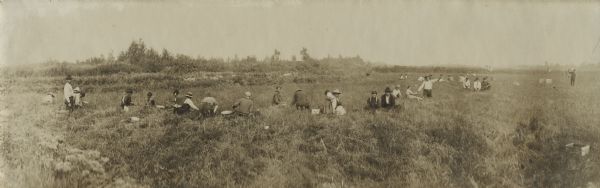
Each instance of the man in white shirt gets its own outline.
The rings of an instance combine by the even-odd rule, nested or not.
[[[191,92],[188,92],[185,97],[186,97],[186,98],[183,103],[184,103],[184,107],[185,105],[189,105],[189,108],[196,110],[199,110],[199,108],[195,106],[195,105],[191,99],[193,95],[192,94]]]
[[[470,89],[471,86],[469,78],[465,78],[464,80],[463,87],[465,89]]]
[[[66,108],[71,111],[73,111],[75,103],[74,94],[74,92],[71,84],[69,83],[73,80],[72,79],[71,75],[68,75],[66,79],[66,83],[64,86],[64,96]]]
[[[480,91],[481,89],[481,81],[480,83],[479,78],[475,78],[474,82],[473,83],[473,87],[474,91]]]
[[[401,98],[402,96],[401,86],[400,85],[396,85],[395,89],[393,90],[392,91],[392,95],[397,99]]]
[[[436,81],[432,80],[431,79],[431,75],[430,75],[423,78],[425,79],[422,84],[419,88],[419,91],[423,90],[423,95],[429,98],[433,97],[432,96],[433,83]]]

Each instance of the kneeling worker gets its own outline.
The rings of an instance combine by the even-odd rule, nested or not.
[[[202,99],[200,106],[200,112],[204,117],[208,117],[213,116],[216,114],[218,108],[218,104],[215,98],[211,97],[206,97]]]
[[[247,91],[246,93],[245,91],[245,97],[238,100],[234,103],[233,107],[234,113],[239,115],[246,116],[251,115],[251,114],[253,111],[254,106],[253,101],[249,98],[251,98],[251,93]]]
[[[371,93],[371,97],[368,98],[367,103],[367,108],[373,112],[373,113],[376,112],[379,107],[380,101],[377,95],[377,93],[376,91],[372,91]]]
[[[392,91],[388,86],[385,90],[384,96],[383,94],[381,97],[381,107],[389,110],[390,109],[394,108],[396,105],[394,96],[392,96]]]
[[[134,105],[132,101],[132,96],[133,90],[131,89],[127,89],[125,94],[122,98],[121,101],[121,108],[126,112],[130,111],[129,110],[129,107]]]
[[[192,100],[193,95],[191,94],[193,93],[189,92],[184,96],[186,97],[181,107],[177,109],[177,114],[183,114],[187,113],[191,111],[190,109],[197,110],[198,112],[199,108],[195,106]]]

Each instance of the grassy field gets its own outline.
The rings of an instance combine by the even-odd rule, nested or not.
[[[69,115],[57,112],[63,107],[60,100],[50,105],[40,105],[43,88],[61,88],[62,84],[52,85],[42,82],[30,85],[31,79],[16,80],[2,97],[3,123],[3,157],[6,162],[4,169],[7,187],[572,187],[600,185],[600,151],[596,147],[600,142],[600,100],[598,79],[595,72],[580,72],[577,86],[569,87],[564,74],[491,74],[494,78],[492,90],[478,93],[461,89],[459,82],[442,82],[434,85],[434,98],[420,102],[402,99],[403,110],[370,114],[363,110],[371,90],[382,92],[385,87],[399,84],[403,86],[419,84],[412,73],[409,80],[400,81],[397,74],[389,73],[360,78],[346,78],[310,83],[297,83],[282,81],[284,99],[290,103],[293,92],[299,88],[308,92],[314,108],[325,103],[323,92],[327,89],[339,88],[343,93],[342,100],[349,113],[344,116],[313,115],[287,107],[270,107],[274,85],[267,83],[249,86],[243,84],[185,85],[181,92],[194,92],[196,104],[204,96],[215,96],[225,111],[245,91],[251,91],[262,116],[254,118],[229,118],[219,117],[195,120],[175,116],[169,111],[137,106],[128,113],[116,111],[124,87],[135,88],[134,103],[143,104],[145,92],[156,92],[158,104],[164,104],[170,97],[171,89],[159,89],[167,87],[149,87],[149,83],[130,84],[119,82],[119,89],[101,89],[107,85],[97,84],[85,99],[90,105]],[[572,142],[592,145],[581,170],[569,170],[564,145]],[[536,81],[543,76],[554,79],[554,85],[541,85]],[[74,85],[86,87],[79,81],[90,78],[76,78]],[[128,117],[141,117],[140,122],[128,122]]]

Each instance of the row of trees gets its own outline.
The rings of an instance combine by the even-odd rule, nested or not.
[[[208,59],[203,57],[194,58],[183,54],[174,54],[164,48],[160,53],[155,49],[147,47],[141,39],[136,41],[132,41],[127,50],[120,52],[116,58],[111,54],[104,56],[90,58],[78,63],[95,65],[99,66],[103,64],[125,64],[140,68],[144,72],[179,72],[202,71],[311,71],[318,68],[325,68],[327,67],[315,65],[323,63],[330,62],[332,58],[315,59],[311,57],[307,48],[300,49],[300,60],[293,55],[290,60],[282,60],[280,51],[275,49],[272,55],[260,60],[253,56],[248,56],[243,58],[235,57],[226,59],[220,58],[212,58]],[[364,64],[363,60],[359,58],[350,59],[359,63]],[[340,55],[338,60],[351,60]],[[306,68],[308,67],[317,67],[315,68]]]

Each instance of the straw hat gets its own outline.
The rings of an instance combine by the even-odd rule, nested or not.
[[[185,96],[185,97],[192,98],[193,96],[192,92],[187,92]]]
[[[339,89],[335,89],[331,92],[334,94],[341,94],[340,90]]]
[[[79,93],[80,92],[80,88],[78,87],[77,87],[73,90],[75,93]]]
[[[244,93],[246,97],[250,97],[252,95],[251,92],[247,91]]]
[[[377,91],[372,91],[371,94],[377,94]]]
[[[399,88],[397,89],[401,88],[401,85],[396,85],[396,88]]]

